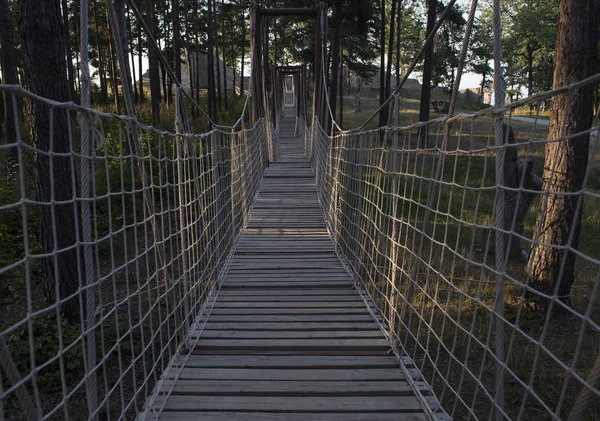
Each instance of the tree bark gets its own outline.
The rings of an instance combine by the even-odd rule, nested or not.
[[[216,110],[215,87],[214,71],[213,28],[213,0],[208,0],[207,33],[207,57],[208,101],[209,115],[214,122],[216,118]]]
[[[235,91],[237,75],[237,69],[235,52],[233,40],[231,43],[231,62],[233,66],[233,77],[231,85],[232,87],[232,97],[236,96],[235,95]]]
[[[403,0],[398,0],[398,8],[397,25],[396,50],[396,65],[395,69],[396,73],[396,87],[400,84],[400,55],[401,27],[403,12]]]
[[[110,35],[109,38],[109,48],[111,64],[111,73],[112,93],[114,97],[116,112],[119,113],[119,102],[118,98],[119,94],[117,79],[117,72],[116,55],[113,49],[113,43],[116,45],[117,40],[114,39],[114,36]],[[106,13],[107,23],[107,27],[112,34],[109,16],[109,12],[107,7]]]
[[[54,304],[60,299],[64,299],[77,293],[79,287],[77,254],[74,246],[77,242],[75,227],[76,221],[73,201],[74,187],[72,183],[71,156],[49,156],[38,153],[50,151],[63,154],[71,154],[67,112],[55,109],[52,115],[48,106],[37,100],[30,100],[29,105],[32,118],[30,127],[32,144],[36,150],[34,175],[37,201],[47,203],[52,201],[65,203],[37,207],[40,229],[41,252],[53,256],[42,259],[42,272],[45,295],[49,304]],[[29,89],[40,96],[61,102],[69,100],[69,92],[66,67],[64,37],[58,36],[63,30],[59,3],[54,0],[21,0],[20,5],[21,17],[20,24],[25,80]],[[60,307],[67,319],[75,323],[80,323],[79,296],[65,301]],[[54,244],[54,232],[59,229],[57,244]],[[52,173],[50,166],[52,160]]]
[[[385,98],[389,97],[391,90],[391,75],[393,56],[393,52],[395,33],[395,23],[397,0],[392,0],[392,7],[390,17],[390,31],[388,39],[388,53],[386,73],[385,82],[385,89],[384,96]],[[382,127],[388,125],[389,115],[389,107],[384,107],[380,112],[380,117],[379,126]]]
[[[173,0],[172,5],[173,31],[173,42],[175,71],[175,75],[177,79],[176,83],[177,82],[181,83],[181,57],[180,34],[179,7],[179,0]]]
[[[128,40],[131,44],[128,49],[130,54],[131,64],[130,62],[131,67],[132,85],[133,92],[135,101],[137,103],[139,102],[138,87],[136,79],[135,54],[135,49],[133,43],[134,36],[133,38],[131,20],[129,10],[127,10],[126,19],[127,24],[127,28]]]
[[[531,96],[533,93],[533,48],[530,43],[528,43],[527,47],[527,51],[528,73],[528,96]],[[530,103],[530,110],[533,110],[534,106],[533,102],[531,105]]]
[[[139,98],[140,104],[143,104],[145,99],[144,91],[143,72],[142,60],[143,58],[143,51],[142,30],[139,22],[137,25],[138,50],[138,70],[139,94]]]
[[[340,62],[339,95],[340,108],[339,115],[339,124],[342,129],[343,129],[343,107],[344,109],[343,92],[344,71],[343,60],[343,49],[341,43],[340,46]]]
[[[106,69],[104,65],[102,52],[100,48],[99,37],[98,13],[97,12],[97,0],[93,0],[93,8],[95,31],[95,35],[96,49],[98,53],[98,58],[99,66],[98,73],[99,71],[100,89],[100,101],[103,105],[107,103],[108,96],[106,76]]]
[[[334,119],[336,114],[336,101],[338,88],[340,53],[341,35],[342,13],[342,0],[336,0],[334,30],[334,35],[331,56],[332,54],[332,67],[329,97],[331,111]],[[333,120],[330,125],[333,127]],[[330,131],[331,127],[327,130]]]
[[[160,121],[160,103],[161,99],[160,88],[159,70],[158,59],[149,39],[148,38],[147,43],[149,70],[149,77],[152,111],[152,118],[153,124],[158,124]],[[156,37],[156,27],[155,6],[153,0],[146,0],[146,5],[148,20],[150,31],[153,37]]]
[[[119,43],[123,55],[123,59],[120,63],[120,73],[123,97],[126,105],[126,111],[129,115],[130,111],[127,109],[128,103],[133,109],[133,96],[132,75],[129,63],[129,48],[127,36],[127,25],[125,15],[125,7],[124,0],[108,0],[113,1],[119,34],[119,39],[114,41]]]
[[[568,246],[575,251],[578,247],[582,208],[583,195],[567,195],[563,193],[577,192],[584,188],[583,182],[588,163],[589,145],[589,134],[575,135],[591,128],[593,116],[593,85],[574,90],[571,94],[554,95],[551,102],[549,139],[557,139],[564,136],[568,139],[546,144],[542,191],[552,192],[543,198],[536,224],[535,239],[541,243],[532,247],[529,258],[528,271],[531,287],[537,291],[550,295],[556,293],[561,301],[570,305],[571,287],[575,277],[575,253],[558,247]],[[597,71],[598,44],[600,20],[600,3],[596,0],[560,0],[557,45],[553,87],[557,88],[568,85],[594,75]],[[530,293],[530,298],[546,309],[549,304],[548,300]]]
[[[354,100],[354,104],[355,112],[361,112],[361,99],[362,79],[359,77],[357,77],[356,82],[356,88]]]
[[[380,73],[379,100],[379,104],[382,105],[385,99],[385,40],[386,42],[385,33],[385,12],[386,2],[385,0],[381,0],[380,5],[381,22],[380,41]]]
[[[221,0],[221,24],[222,28],[221,32],[222,46],[222,59],[223,79],[223,83],[224,105],[227,110],[228,107],[227,83],[226,60],[226,53],[225,30],[225,24],[224,13],[225,15],[224,6],[224,0]]]
[[[482,75],[482,80],[480,90],[480,102],[482,103],[484,102],[484,98],[486,77],[486,73],[484,72]]]
[[[73,101],[75,100],[75,87],[73,60],[72,47],[71,49],[70,31],[68,13],[68,7],[67,0],[62,0],[63,33],[64,38],[65,52],[67,60],[67,70],[68,74],[69,90],[70,100]]]
[[[222,101],[221,78],[221,67],[219,61],[219,48],[218,43],[217,41],[214,45],[215,49],[215,58],[216,76],[217,96],[218,108],[220,109],[222,106]]]
[[[245,22],[242,18],[242,31],[243,35],[241,55],[241,62],[240,83],[240,96],[244,96],[244,76],[245,46],[246,42],[245,31]]]
[[[17,67],[13,29],[9,7],[7,0],[0,0],[0,57],[2,68],[3,83],[8,84],[18,84]],[[0,137],[4,143],[15,143],[17,126],[15,116],[13,96],[5,92],[3,100],[4,102],[4,113],[0,117],[5,117],[1,123],[3,130],[0,130]],[[16,149],[10,149],[9,156],[15,163],[17,159],[17,153]]]
[[[419,121],[424,122],[428,121],[430,117],[431,85],[431,79],[433,67],[433,43],[431,43],[425,52],[423,72],[423,80],[421,93],[421,97],[419,117]],[[437,0],[427,0],[428,6],[426,37],[427,38],[432,31],[435,25],[436,15]],[[427,126],[423,126],[420,130],[419,136],[420,144],[425,148],[427,144]]]

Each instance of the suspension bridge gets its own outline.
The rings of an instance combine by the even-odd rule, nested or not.
[[[0,276],[24,279],[27,306],[10,314],[0,328],[0,419],[315,420],[594,419],[599,403],[598,300],[600,258],[591,251],[579,251],[582,301],[567,305],[557,291],[537,291],[524,276],[524,264],[512,262],[511,250],[539,244],[536,234],[520,228],[519,201],[529,203],[535,195],[541,203],[564,192],[536,189],[516,172],[517,184],[510,184],[518,153],[541,154],[546,143],[591,138],[590,169],[596,166],[597,126],[552,140],[537,115],[505,145],[513,111],[528,105],[538,110],[549,99],[599,85],[600,75],[507,105],[501,99],[489,110],[457,115],[455,105],[477,2],[473,0],[448,115],[408,126],[400,125],[402,85],[433,38],[432,33],[394,93],[360,128],[345,131],[338,126],[329,105],[327,82],[327,7],[271,9],[255,5],[251,11],[251,85],[241,117],[232,127],[213,123],[206,133],[192,133],[187,115],[201,108],[179,83],[175,85],[175,129],[169,132],[137,121],[130,97],[126,117],[90,108],[89,71],[83,70],[82,105],[53,101],[15,85],[0,85],[0,90],[15,102],[28,102],[46,129],[45,150],[22,130],[0,150],[18,157],[10,182],[18,187],[15,199],[0,205],[0,217],[18,216],[23,242],[22,256],[0,267]],[[264,17],[284,15],[313,20],[315,49],[312,90],[306,67],[270,64],[264,50]],[[52,187],[45,196],[36,193],[27,172],[41,161],[48,163],[49,180],[54,180],[60,165],[71,169],[71,193],[61,198]],[[569,316],[566,325],[556,326],[551,313],[530,313],[524,303],[533,292]],[[34,246],[32,212],[47,215],[49,248]],[[55,302],[42,301],[39,283],[43,266],[54,271]],[[73,252],[75,289],[66,295],[61,288],[66,276],[60,261]],[[580,205],[600,198],[591,186],[589,169],[584,186],[573,194]],[[367,123],[385,108],[392,117],[389,126],[367,130]],[[58,150],[60,127],[69,127],[67,150]],[[85,35],[81,42],[82,68],[90,68]],[[64,319],[66,305],[75,305],[79,322]],[[503,98],[500,65],[495,70],[497,98]],[[87,0],[81,0],[81,26],[87,27]],[[549,244],[550,249],[571,250],[572,237],[564,244]],[[455,2],[451,1],[435,26],[434,34]],[[543,378],[547,372],[555,376],[551,391]],[[127,2],[138,19],[144,18],[132,2]],[[67,231],[74,233],[71,244],[63,241]],[[75,214],[65,226],[64,212]],[[495,58],[500,62],[500,45],[495,46]],[[499,20],[499,0],[493,2]]]

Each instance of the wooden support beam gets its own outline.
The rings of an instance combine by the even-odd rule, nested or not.
[[[266,16],[313,16],[317,15],[318,8],[264,8],[260,10],[261,15]]]

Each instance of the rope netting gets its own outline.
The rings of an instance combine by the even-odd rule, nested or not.
[[[146,126],[133,119],[40,98],[19,87],[0,86],[0,90],[15,102],[27,103],[43,121],[44,133],[37,132],[35,141],[26,130],[18,130],[16,142],[0,146],[3,153],[17,158],[2,176],[3,202],[0,206],[0,218],[13,226],[9,235],[22,235],[22,248],[2,251],[14,258],[1,268],[3,295],[20,293],[23,298],[3,306],[0,328],[0,419],[80,418],[87,410],[88,418],[121,419],[139,413],[162,373],[173,365],[173,356],[186,354],[193,329],[227,265],[236,237],[245,223],[268,158],[266,122],[261,118],[252,129],[235,131],[216,128],[204,134],[173,133]],[[84,153],[79,131],[82,120],[89,122],[89,150]],[[47,191],[35,183],[40,160],[46,163]],[[90,308],[85,297],[93,296],[96,304]],[[89,239],[83,236],[85,224],[89,227]],[[17,128],[25,123],[16,115]],[[67,148],[59,136],[68,136]],[[89,260],[84,258],[86,248],[91,252]],[[39,136],[47,136],[47,142],[39,142]],[[87,169],[87,184],[82,178]],[[85,204],[89,214],[82,213]]]
[[[6,165],[2,165],[0,216],[4,229],[0,236],[1,243],[17,245],[12,250],[2,250],[0,295],[4,296],[0,316],[0,419],[130,419],[150,409],[146,402],[162,389],[156,385],[175,381],[197,338],[196,327],[207,317],[240,231],[246,222],[265,167],[279,156],[279,143],[274,127],[264,118],[257,118],[252,128],[245,128],[245,116],[250,110],[251,96],[248,92],[240,118],[231,126],[217,125],[181,85],[136,6],[127,2],[175,87],[174,131],[166,131],[137,121],[128,77],[121,78],[127,117],[91,109],[88,31],[81,31],[80,45],[82,68],[81,105],[54,101],[37,95],[19,86],[0,85],[0,91],[14,106],[15,138],[0,146]],[[213,128],[204,133],[192,133],[188,116],[195,109]],[[111,0],[106,3],[114,37],[120,40],[118,15]],[[128,69],[127,55],[121,42],[115,42],[120,69]],[[88,27],[88,0],[81,0],[80,27]],[[18,111],[17,103],[29,111],[24,117]]]
[[[314,169],[321,206],[337,251],[355,278],[355,284],[389,339],[405,373],[429,414],[440,419],[594,419],[600,411],[600,301],[600,255],[594,243],[597,237],[595,217],[600,203],[597,187],[600,122],[576,126],[567,119],[580,111],[574,99],[598,91],[600,74],[552,91],[541,93],[505,106],[501,54],[500,0],[494,0],[495,106],[477,113],[455,114],[457,95],[477,5],[472,0],[447,116],[402,127],[399,118],[402,109],[399,91],[451,7],[450,2],[405,76],[389,98],[357,129],[343,131],[335,121],[326,90],[322,101],[328,108],[331,134],[320,119],[314,116],[304,138],[305,151]],[[394,112],[391,125],[368,131],[365,125],[386,107]],[[551,123],[542,111],[551,104],[561,110]],[[530,108],[530,116],[523,118],[513,114]],[[321,47],[324,53],[327,41],[322,34]]]
[[[389,127],[331,137],[319,127],[309,144],[321,205],[337,250],[355,277],[356,288],[374,305],[377,318],[416,386],[425,381],[438,397],[422,396],[434,412],[444,410],[455,419],[489,419],[498,410],[504,419],[563,419],[577,409],[582,416],[599,413],[598,363],[600,255],[594,245],[596,232],[583,229],[577,250],[568,239],[564,244],[542,243],[535,215],[552,200],[569,196],[582,208],[581,220],[593,225],[600,200],[592,175],[598,172],[598,126],[582,133],[556,138],[549,138],[547,120],[535,117],[533,123],[511,120],[510,111],[531,103],[537,108],[557,91],[542,96],[506,106],[505,127],[511,127],[510,144],[505,146],[507,183],[501,186],[496,183],[495,162],[498,151],[493,133],[495,109],[401,127]],[[541,176],[545,145],[590,137],[590,163],[583,187],[573,192],[541,188]],[[575,283],[568,305],[559,291],[559,283],[544,289],[537,285],[529,274],[536,260],[527,254],[548,252],[542,248],[576,254]],[[498,272],[494,256],[495,239],[500,232],[505,241],[505,270]],[[496,227],[495,204],[499,189],[505,192],[503,228]],[[496,398],[496,366],[502,367],[506,401],[501,407]],[[498,317],[503,325],[502,347],[505,357],[499,357],[495,331]],[[421,144],[419,131],[427,127],[429,144]],[[441,148],[447,124],[452,123],[445,148]],[[497,276],[503,276],[503,285],[498,298]],[[539,301],[544,302],[548,312],[533,308]],[[575,403],[580,396],[588,396],[580,409]],[[503,315],[497,313],[497,300],[503,304]],[[597,86],[600,76],[586,83]],[[567,259],[558,262],[562,271]]]
[[[127,1],[175,84],[175,129],[172,133],[138,122],[131,99],[126,99],[128,117],[90,109],[87,34],[82,30],[82,106],[45,99],[17,86],[0,85],[0,91],[14,103],[26,104],[32,115],[15,114],[16,139],[0,146],[11,165],[2,166],[0,216],[9,228],[1,235],[19,246],[0,253],[0,296],[21,298],[0,306],[0,419],[128,419],[151,410],[147,400],[174,384],[198,336],[194,332],[206,319],[240,232],[247,219],[266,164],[279,158],[278,123],[291,104],[296,113],[296,131],[313,166],[321,206],[337,251],[399,359],[401,367],[428,414],[439,419],[593,419],[600,411],[600,257],[597,237],[599,124],[573,133],[562,120],[560,130],[551,132],[541,110],[556,97],[574,98],[584,89],[598,89],[600,75],[504,106],[498,0],[494,0],[496,105],[482,112],[455,115],[455,105],[477,3],[473,0],[447,116],[407,126],[399,125],[402,108],[401,88],[455,2],[451,0],[396,90],[358,130],[342,131],[329,107],[326,60],[320,60],[321,88],[314,91],[312,121],[308,128],[306,71],[294,70],[293,80],[282,76],[253,99],[264,104],[253,127],[244,129],[244,116],[249,108],[249,94],[242,115],[232,127],[217,126],[178,82],[133,2]],[[559,148],[554,148],[555,164],[544,167],[550,145],[590,142],[582,184],[570,192],[542,181],[560,176]],[[581,232],[568,231],[555,243],[543,231],[544,217],[557,201],[569,201]],[[556,255],[555,283],[544,286],[536,271],[542,259]],[[214,127],[203,134],[191,133],[187,114],[195,107]],[[392,124],[369,131],[364,127],[384,107],[392,108]],[[326,57],[325,8],[321,8],[321,57]],[[81,0],[81,27],[87,27],[87,1]],[[534,111],[528,119],[513,115],[525,106]],[[561,278],[573,274],[568,296]],[[252,51],[263,34],[252,33]],[[123,67],[128,57],[116,46]],[[34,118],[36,130],[26,130]]]

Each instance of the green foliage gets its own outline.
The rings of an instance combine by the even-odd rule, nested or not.
[[[8,346],[18,369],[21,374],[31,372],[32,351],[36,368],[53,360],[53,361],[40,370],[37,376],[37,382],[40,387],[60,389],[61,381],[61,364],[58,356],[62,355],[62,360],[65,376],[67,382],[81,379],[84,368],[82,345],[79,327],[71,324],[60,315],[62,336],[58,334],[57,317],[55,313],[48,313],[33,320],[31,333],[33,349],[30,348],[30,337],[29,326],[25,324],[21,326],[9,337]]]
[[[558,16],[558,0],[513,0],[509,5],[506,18],[503,42],[504,47],[503,54],[503,59],[511,69],[512,76],[507,79],[507,85],[515,85],[517,92],[523,87],[528,85],[528,77],[532,77],[532,93],[551,89],[552,85],[554,61],[554,53],[556,40]],[[531,66],[531,75],[528,74]]]
[[[492,79],[491,75],[493,70],[490,64],[493,56],[492,16],[490,9],[485,9],[475,18],[468,58],[467,69],[482,76],[482,84],[484,88],[490,88]]]
[[[463,10],[459,5],[455,5],[451,10],[438,32],[434,46],[434,57],[432,79],[432,86],[445,86],[450,88],[454,82],[455,69],[458,65],[458,57],[460,50],[465,26],[466,22],[463,16]],[[445,8],[444,3],[438,2],[437,12],[438,20]]]

